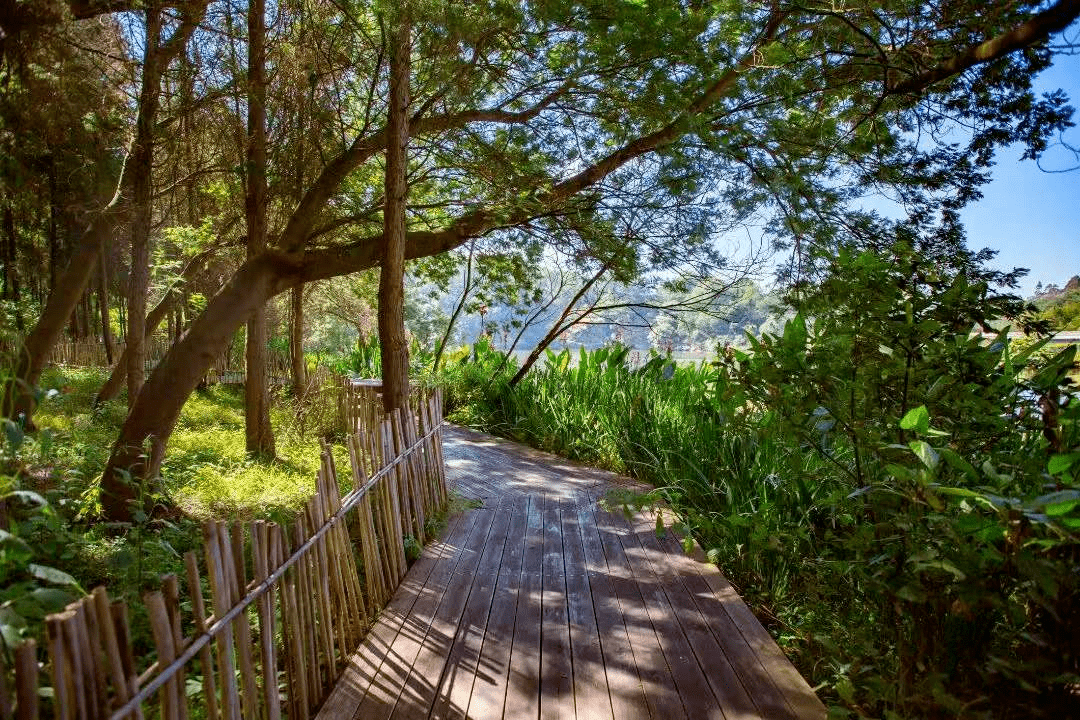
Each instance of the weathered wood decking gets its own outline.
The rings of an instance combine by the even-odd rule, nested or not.
[[[602,511],[595,502],[614,486],[632,486],[633,482],[512,443],[453,428],[446,433],[444,447],[450,484],[465,496],[482,501],[482,506],[454,517],[442,539],[424,551],[350,663],[319,715],[324,718],[583,718],[694,720],[701,718],[824,718],[825,708],[716,568],[684,554],[674,537],[656,538],[653,518],[639,517],[629,524],[623,516]]]

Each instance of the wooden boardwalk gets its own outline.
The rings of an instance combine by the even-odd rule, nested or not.
[[[596,501],[612,488],[633,486],[631,481],[508,442],[458,429],[447,429],[444,447],[451,486],[482,504],[453,518],[442,538],[427,547],[350,662],[318,717],[336,719],[417,718],[580,718],[584,719],[825,718],[826,710],[722,575],[710,564],[684,554],[674,537],[657,538],[654,518],[638,517],[632,521],[600,509]]]

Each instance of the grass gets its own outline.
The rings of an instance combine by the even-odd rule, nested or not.
[[[1050,639],[1059,613],[1070,608],[1070,577],[1075,577],[1075,542],[1047,528],[1011,562],[997,540],[1008,523],[992,511],[959,501],[951,504],[925,499],[923,485],[906,486],[896,478],[923,471],[925,461],[895,452],[869,469],[866,487],[856,484],[849,472],[855,461],[850,444],[838,433],[807,436],[782,413],[747,402],[747,390],[712,364],[680,365],[660,357],[633,371],[625,366],[623,351],[606,348],[571,359],[568,353],[552,354],[514,387],[508,386],[513,366],[495,374],[499,356],[478,346],[468,361],[449,364],[435,380],[444,383],[450,420],[644,480],[656,490],[629,503],[649,504],[660,498],[674,507],[710,557],[720,567],[812,686],[817,686],[836,717],[958,715],[984,718],[986,677],[995,679],[994,697],[1023,698],[1032,686],[1059,693],[1073,675],[1053,664],[1069,656],[1067,641],[1056,646]],[[961,493],[975,492],[963,485],[967,476],[940,468],[933,481]],[[1037,703],[1052,717],[1059,701],[1048,694]],[[1045,655],[1042,666],[1024,656],[1037,648]],[[986,461],[1005,465],[1010,457],[1002,453]],[[1039,620],[1038,604],[1052,609]]]
[[[195,519],[224,518],[235,519],[280,518],[300,507],[314,489],[313,479],[319,467],[320,450],[318,438],[313,431],[301,434],[288,403],[277,402],[271,416],[276,435],[277,458],[272,460],[250,458],[245,450],[243,389],[237,386],[214,385],[197,391],[187,400],[169,444],[162,470],[163,491],[184,514]],[[42,389],[58,391],[45,399],[35,417],[39,426],[52,434],[52,440],[38,460],[57,484],[64,487],[68,498],[80,498],[80,515],[89,516],[96,511],[96,483],[125,414],[126,402],[124,395],[93,410],[92,399],[106,375],[102,369],[51,368],[42,378]],[[342,446],[334,446],[335,461],[347,468],[347,453]]]

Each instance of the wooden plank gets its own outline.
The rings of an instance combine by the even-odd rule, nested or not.
[[[527,531],[522,560],[521,580],[519,585],[517,609],[508,677],[506,701],[503,714],[503,718],[536,718],[539,714],[539,671],[541,659],[541,633],[544,538],[544,498],[540,495],[533,495],[529,504],[527,520]]]
[[[477,663],[477,668],[467,712],[469,718],[502,718],[505,702],[521,576],[523,552],[526,540],[530,498],[523,494],[510,499],[510,519],[486,628]]]
[[[614,594],[618,598],[651,716],[668,720],[687,717],[672,671],[662,648],[637,582],[634,578],[626,561],[620,539],[603,520],[606,514],[601,512],[593,512],[593,518],[602,543]]]
[[[572,718],[574,714],[574,690],[568,612],[566,594],[567,587],[564,564],[561,510],[561,503],[548,499],[545,504],[543,519],[544,527],[544,538],[542,562],[541,661],[540,668],[540,715],[542,719]]]
[[[391,717],[400,719],[426,718],[435,701],[437,691],[453,647],[476,573],[488,542],[492,540],[491,533],[495,517],[495,510],[482,508],[472,511],[477,517],[476,523],[459,557],[450,579],[429,624],[414,660],[408,665],[409,674],[405,679]]]
[[[654,516],[635,526],[637,539],[652,570],[662,581],[665,592],[709,682],[714,694],[729,718],[790,717],[790,712],[782,698],[749,651],[737,633],[733,637],[724,633],[715,634],[710,624],[711,617],[699,607],[694,597],[683,585],[675,566],[683,557],[681,549],[675,548],[676,557],[672,556],[672,549],[656,535]],[[735,670],[734,663],[741,663],[751,671],[740,673]]]
[[[476,534],[485,535],[490,525],[490,513],[472,510],[466,523],[469,532],[454,539],[451,552],[441,558],[431,572],[423,589],[407,616],[405,623],[388,646],[378,669],[377,681],[372,683],[355,716],[374,719],[390,717],[409,678],[417,679],[412,670],[428,639],[429,631],[462,556],[471,554],[470,543]]]
[[[598,626],[604,630],[599,637],[612,712],[615,718],[648,717],[648,702],[645,696],[645,683],[640,676],[636,654],[630,643],[630,636],[618,597],[612,582],[591,503],[578,506],[577,514],[587,575],[592,593],[592,603]]]
[[[435,568],[457,552],[458,548],[467,536],[475,519],[472,514],[462,513],[451,519],[446,540],[429,545],[410,569],[404,581],[387,606],[381,613],[360,647],[351,657],[333,691],[320,711],[318,718],[353,718],[375,681],[381,682],[379,674],[384,660],[388,659],[398,634],[402,631],[415,604],[425,593],[428,581]]]
[[[741,638],[758,664],[735,662],[738,655],[732,658],[734,668],[747,685],[753,681],[746,677],[760,677],[760,672],[764,671],[773,684],[783,695],[795,716],[799,718],[825,718],[827,710],[808,685],[716,566],[708,562],[700,548],[694,543],[692,556],[687,556],[679,550],[679,539],[670,533],[665,540],[684,585],[710,620],[710,624],[722,643],[725,638]]]
[[[577,716],[597,720],[613,717],[613,713],[601,645],[601,634],[597,622],[587,564],[582,542],[578,503],[564,504],[561,514],[564,562],[566,577],[566,592],[573,674],[574,705]],[[620,626],[616,628],[604,628],[605,635],[613,631],[621,634],[625,643],[625,629]]]
[[[490,532],[481,555],[455,635],[438,683],[429,716],[433,718],[464,718],[468,708],[491,607],[495,588],[501,566],[511,518],[511,506],[508,499],[496,509]]]
[[[637,587],[687,714],[692,718],[724,718],[724,714],[717,700],[713,695],[707,678],[675,615],[676,609],[669,602],[661,581],[653,572],[643,557],[642,548],[633,531],[622,516],[603,512],[603,523],[617,536],[622,547],[622,560],[636,581]]]

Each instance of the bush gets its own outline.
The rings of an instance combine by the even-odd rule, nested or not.
[[[444,375],[456,417],[547,449],[649,480],[682,517],[814,685],[821,685],[836,714],[881,717],[1062,717],[1070,712],[1073,688],[1080,679],[1080,483],[1080,407],[1068,374],[1075,365],[1075,347],[1041,359],[1039,342],[1017,352],[1004,332],[988,343],[971,332],[1025,312],[1020,299],[993,289],[1011,278],[982,269],[979,256],[961,253],[945,260],[900,240],[878,253],[844,251],[831,260],[825,277],[790,300],[798,312],[779,334],[752,338],[749,352],[728,351],[714,365],[680,366],[655,356],[639,371],[628,370],[622,348],[547,356],[547,361],[512,389],[493,370],[495,360],[484,347]]]

